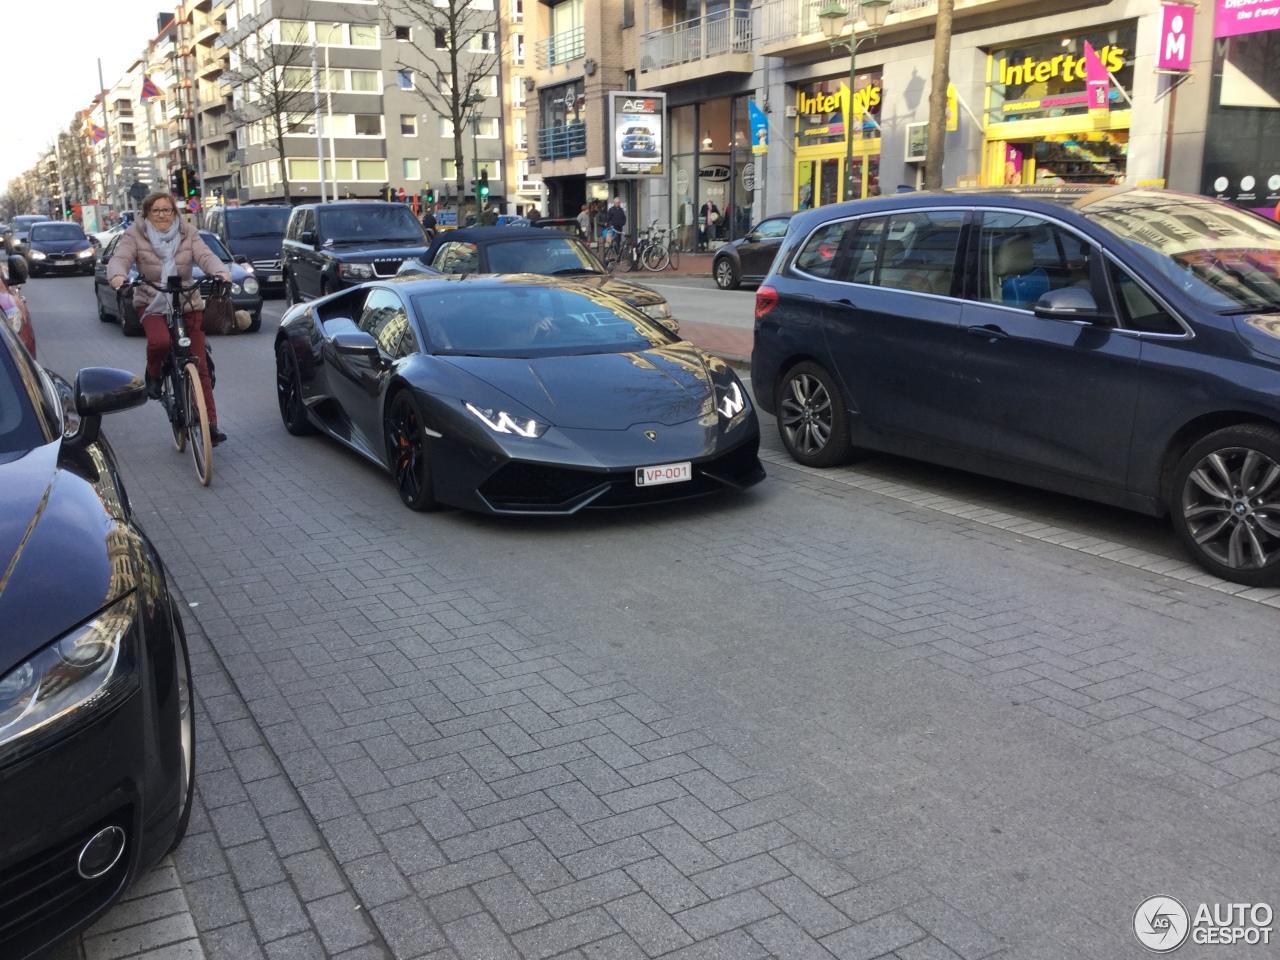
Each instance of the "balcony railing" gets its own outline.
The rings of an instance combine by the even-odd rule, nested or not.
[[[547,160],[565,159],[585,155],[586,147],[585,122],[578,121],[562,126],[538,129],[538,154],[540,159]]]
[[[771,44],[822,33],[822,27],[817,14],[825,6],[826,0],[764,0],[760,11],[761,19],[760,39],[762,43]],[[937,0],[894,0],[889,14],[934,8]],[[860,3],[855,3],[850,17],[856,22],[863,18]]]
[[[674,66],[730,53],[748,53],[752,51],[753,37],[752,21],[749,15],[734,15],[715,18],[696,18],[650,32],[644,36],[641,57],[641,72]]]
[[[535,63],[538,69],[547,69],[558,64],[566,63],[585,55],[585,27],[578,27],[537,40],[535,44]]]

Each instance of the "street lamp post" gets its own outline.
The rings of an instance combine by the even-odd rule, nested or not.
[[[818,13],[823,33],[832,49],[843,47],[849,51],[849,67],[848,100],[845,126],[846,148],[845,171],[845,200],[854,199],[853,165],[853,137],[855,66],[857,49],[863,42],[877,37],[887,17],[892,0],[860,0],[856,14],[851,15],[837,0],[830,0]],[[857,16],[865,21],[866,29],[859,34]],[[850,26],[848,35],[843,34],[846,23]]]
[[[332,178],[332,195],[334,199],[338,200],[338,178],[332,103],[332,80],[329,63],[329,47],[333,41],[335,34],[340,34],[343,25],[338,22],[330,23],[330,32],[325,47],[324,55],[326,98],[326,108],[329,131],[329,148],[330,170]]]

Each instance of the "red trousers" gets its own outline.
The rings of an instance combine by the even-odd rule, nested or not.
[[[171,349],[171,340],[166,320],[163,315],[149,314],[142,317],[141,322],[147,337],[146,368],[147,376],[159,380],[163,374],[163,364]],[[190,351],[198,366],[210,424],[218,424],[207,360],[205,336],[202,327],[202,312],[184,314],[184,327],[191,342]]]

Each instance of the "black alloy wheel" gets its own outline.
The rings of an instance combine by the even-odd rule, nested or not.
[[[287,431],[297,437],[314,433],[315,429],[308,418],[302,396],[302,391],[297,361],[291,342],[285,339],[278,344],[276,353],[277,365],[277,398],[281,416]]]
[[[1257,423],[1220,429],[1203,438],[1183,455],[1174,473],[1170,509],[1175,530],[1194,559],[1213,574],[1230,581],[1257,587],[1280,587],[1280,431]]]
[[[106,312],[99,290],[99,285],[95,282],[94,289],[94,293],[97,311],[99,322],[108,323],[112,322],[116,319]]]
[[[439,505],[435,499],[433,481],[426,446],[426,437],[419,405],[408,390],[402,390],[393,398],[385,420],[385,429],[388,460],[402,502],[414,511],[428,511],[438,509]]]
[[[713,276],[718,287],[723,290],[735,290],[740,286],[741,280],[738,269],[728,257],[721,257],[715,261],[713,268]]]
[[[847,461],[853,450],[848,432],[848,416],[833,376],[819,364],[807,361],[794,366],[784,377],[777,392],[776,407],[780,436],[789,454],[799,463],[813,467],[833,466]]]

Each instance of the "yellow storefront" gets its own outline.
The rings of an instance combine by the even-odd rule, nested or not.
[[[802,210],[837,202],[842,199],[859,199],[879,193],[880,130],[881,74],[860,75],[856,79],[852,100],[853,124],[848,124],[850,101],[847,79],[819,81],[796,89],[795,166],[793,209]],[[851,125],[853,129],[853,196],[843,198],[841,185],[847,181],[845,167],[848,149],[845,133]]]
[[[981,182],[988,185],[1070,184],[1101,185],[1124,183],[1127,168],[1131,106],[1127,97],[1132,85],[1136,24],[1130,23],[1068,36],[1034,40],[988,52]],[[1105,108],[1090,110],[1087,95],[1085,48],[1087,42],[1109,74]]]

